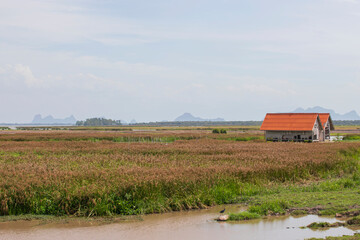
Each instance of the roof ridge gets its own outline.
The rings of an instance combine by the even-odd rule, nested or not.
[[[269,114],[276,115],[274,114],[279,115],[290,115],[288,114],[295,115],[310,115],[317,114],[318,115],[322,113],[266,113]],[[325,112],[324,114],[326,114]]]

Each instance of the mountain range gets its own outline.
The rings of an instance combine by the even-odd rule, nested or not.
[[[335,112],[334,110],[330,109],[323,108],[319,106],[315,106],[315,107],[305,109],[300,107],[294,110],[293,113],[330,113],[332,119],[335,120],[360,120],[360,116],[354,110],[344,114],[340,114]]]
[[[336,113],[334,110],[325,108],[318,106],[314,106],[316,107],[302,108],[300,107],[291,112],[294,113],[330,113],[333,120],[360,120],[359,114],[355,110],[342,114]],[[33,119],[32,124],[60,124],[73,125],[77,121],[73,115],[62,119],[57,119],[50,115],[43,118],[40,114],[36,114]],[[208,119],[194,116],[190,113],[184,113],[178,117],[173,121],[178,122],[201,122],[199,121],[217,122],[226,121],[222,118]],[[137,120],[131,120],[130,124],[135,124]],[[122,121],[123,124],[128,124],[124,121]]]
[[[33,118],[32,124],[75,124],[77,120],[76,120],[74,116],[72,115],[69,117],[61,119],[57,119],[53,117],[50,115],[43,118],[42,117],[40,114],[38,114],[34,116],[34,120]]]
[[[178,122],[191,121],[213,121],[211,122],[226,121],[222,118],[208,119],[206,119],[202,118],[193,116],[193,115],[189,113],[185,113],[175,119],[174,121]]]

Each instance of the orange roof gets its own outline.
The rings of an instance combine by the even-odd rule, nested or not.
[[[320,113],[318,114],[321,122],[324,127],[325,125],[329,120],[330,125],[330,129],[332,130],[336,130],[335,129],[333,124],[329,113]]]
[[[318,118],[318,113],[268,113],[265,118],[260,129],[261,130],[285,131],[312,131],[315,123]],[[319,119],[320,126],[322,129],[322,125]]]
[[[317,114],[319,115],[321,123],[323,124],[321,125],[325,125],[328,120],[330,116],[330,114],[328,113],[321,113]]]

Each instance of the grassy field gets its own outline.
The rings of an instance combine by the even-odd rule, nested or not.
[[[355,187],[360,183],[359,168],[360,142],[313,143],[265,143],[261,132],[249,130],[234,130],[224,134],[213,134],[208,129],[185,130],[169,129],[152,132],[64,131],[5,131],[0,133],[0,215],[18,215],[22,214],[49,215],[100,216],[140,214],[203,208],[217,204],[245,202],[254,203],[251,212],[261,216],[277,209],[281,212],[286,208],[304,206],[310,203],[292,201],[295,192],[299,197],[307,195],[315,196],[311,204],[317,204],[324,195],[350,191],[349,196],[356,196]],[[341,206],[347,208],[358,198],[352,200]],[[300,191],[306,194],[301,196]]]
[[[339,237],[334,237],[318,238],[311,238],[307,240],[324,240],[322,239],[327,240],[359,240],[360,238],[360,234],[358,233],[354,234],[356,235],[350,236],[346,236],[346,235]]]

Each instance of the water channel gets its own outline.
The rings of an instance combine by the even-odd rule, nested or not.
[[[85,240],[111,239],[135,239],[144,240],[157,239],[161,240],[170,239],[195,239],[199,240],[224,239],[240,239],[244,240],[249,239],[259,240],[264,239],[270,240],[274,239],[279,240],[304,239],[314,237],[353,235],[357,230],[341,227],[322,230],[301,229],[300,226],[305,226],[316,221],[321,221],[334,222],[339,220],[333,218],[310,215],[298,217],[272,217],[264,219],[245,221],[236,223],[224,222],[217,222],[213,219],[218,217],[221,206],[209,209],[189,211],[185,212],[175,212],[163,214],[157,214],[142,216],[143,220],[135,220],[103,225],[91,223],[72,221],[68,223],[61,223],[39,224],[39,221],[26,221],[6,222],[0,223],[0,240],[37,240],[48,239],[55,240],[70,239]],[[227,211],[236,212],[242,211],[240,207],[234,206],[227,206]]]

